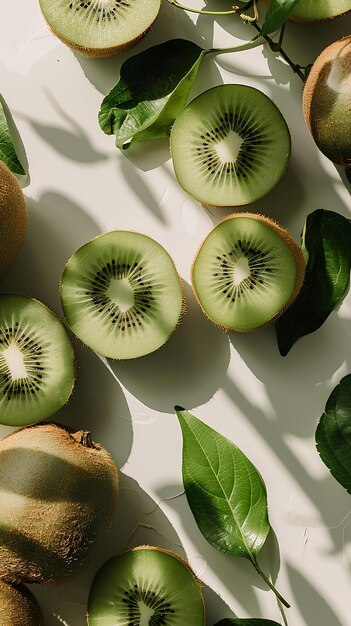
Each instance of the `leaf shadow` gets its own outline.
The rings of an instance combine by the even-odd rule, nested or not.
[[[161,210],[160,203],[162,199],[157,198],[151,186],[147,186],[147,177],[138,171],[138,169],[129,158],[124,158],[124,153],[118,160],[118,169],[122,174],[125,182],[133,192],[140,203],[146,207],[158,220],[164,224],[167,224],[167,218],[164,211]],[[135,146],[132,146],[132,151]]]
[[[221,383],[222,378],[228,367],[230,354],[228,340],[226,335],[209,323],[200,310],[189,285],[183,281],[187,304],[187,312],[182,319],[180,324],[171,337],[163,347],[149,355],[142,358],[122,362],[110,361],[113,371],[122,385],[147,406],[156,410],[167,413],[174,413],[174,404],[180,404],[191,407],[202,404],[211,399]]]

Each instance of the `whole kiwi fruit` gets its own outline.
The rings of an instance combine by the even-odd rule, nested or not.
[[[26,206],[22,190],[15,176],[1,160],[0,162],[0,277],[4,275],[14,261],[18,253],[24,237],[27,219],[27,215]]]
[[[0,626],[44,626],[44,620],[39,606],[33,594],[23,585],[18,586],[14,586],[0,580]]]
[[[346,170],[351,170],[351,34],[331,44],[319,55],[312,67],[305,84],[303,94],[303,109],[306,122],[310,132],[319,149],[332,161],[343,166]]]
[[[62,427],[54,424],[41,424],[22,429],[11,434],[0,442],[0,577],[11,583],[29,582],[44,583],[60,583],[79,573],[96,555],[111,525],[118,494],[118,472],[114,462],[106,450],[91,440],[90,433],[84,430],[73,433]]]

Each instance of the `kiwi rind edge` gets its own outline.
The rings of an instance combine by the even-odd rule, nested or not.
[[[329,22],[333,20],[337,19],[345,15],[351,11],[351,8],[336,15],[320,19],[312,19],[308,20],[300,18],[290,14],[289,17],[289,21],[306,24],[316,24],[325,22]],[[263,0],[266,5],[268,5],[270,1],[271,0]]]
[[[261,214],[256,214],[248,212],[241,212],[231,214],[227,216],[217,224],[214,228],[220,224],[228,220],[239,217],[254,219],[260,221],[273,229],[277,234],[283,238],[288,245],[294,257],[296,268],[296,276],[294,289],[289,299],[283,308],[274,316],[265,323],[253,329],[234,329],[218,323],[211,319],[203,307],[197,294],[195,283],[193,277],[193,270],[197,256],[207,238],[209,237],[214,229],[213,228],[200,245],[194,257],[191,268],[191,282],[193,291],[197,301],[201,309],[208,320],[213,323],[222,330],[231,332],[242,333],[240,334],[257,332],[275,322],[291,305],[296,298],[301,288],[304,281],[305,271],[305,261],[300,247],[287,230],[271,218]]]

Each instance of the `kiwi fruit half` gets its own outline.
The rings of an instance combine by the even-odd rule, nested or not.
[[[44,620],[39,606],[33,594],[24,586],[12,586],[5,582],[0,580],[0,626],[44,626]]]
[[[75,360],[73,347],[64,325],[56,315],[42,303],[30,297],[19,295],[0,295],[0,424],[15,426],[31,424],[45,419],[57,411],[66,403],[72,392],[75,378]]]
[[[80,248],[67,263],[63,273],[61,284],[61,297],[65,316],[74,333],[87,345],[104,356],[116,359],[129,359],[145,355],[161,347],[173,333],[179,321],[182,310],[183,300],[181,284],[174,263],[164,248],[154,240],[144,235],[127,231],[113,231],[97,237]]]
[[[279,110],[269,98],[257,89],[242,85],[231,84],[218,86],[208,90],[199,96],[183,109],[172,127],[170,144],[174,170],[179,183],[189,194],[206,205],[225,206],[238,206],[254,202],[269,192],[278,182],[286,169],[291,149],[290,135],[284,119]]]
[[[43,15],[54,34],[75,51],[89,57],[95,58],[112,56],[136,44],[146,33],[152,25],[158,14],[160,9],[161,0],[39,0]]]
[[[319,149],[332,161],[351,170],[351,34],[335,42],[326,48],[318,57],[312,67],[305,84],[303,94],[303,109],[306,122],[310,132]]]
[[[102,544],[111,526],[118,495],[118,475],[116,465],[106,450],[92,441],[90,433],[82,430],[70,434],[65,428],[52,424],[40,424],[19,430],[2,440],[0,446],[0,577],[12,583],[60,583],[77,574],[99,553]]]
[[[294,8],[290,15],[290,19],[297,21],[308,22],[330,20],[351,10],[351,0],[300,0]]]
[[[204,605],[200,585],[187,562],[174,553],[156,547],[146,546],[138,546],[112,558],[99,570],[93,582],[88,601],[88,626],[204,626],[205,622]]]
[[[0,277],[6,272],[13,263],[18,253],[24,237],[26,227],[27,217],[26,206],[22,190],[15,176],[4,163],[0,161]]]
[[[304,259],[299,247],[286,230],[267,217],[248,213],[231,214],[212,230],[201,246],[194,261],[192,269],[192,283],[196,297],[206,316],[216,324],[226,330],[235,330],[241,332],[252,331],[267,325],[277,318],[293,301],[301,287],[304,275]]]

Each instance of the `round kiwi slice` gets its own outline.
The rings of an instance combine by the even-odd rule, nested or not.
[[[160,9],[161,0],[39,0],[43,15],[54,34],[75,51],[89,57],[95,58],[112,56],[137,43],[146,33],[152,25],[157,16]]]
[[[174,553],[156,547],[139,546],[114,557],[104,564],[95,577],[89,596],[88,607],[88,626],[204,626],[205,622],[204,605],[200,585],[187,562]]]
[[[300,0],[294,8],[289,18],[296,21],[308,22],[330,20],[351,10],[351,4],[350,0]]]
[[[286,169],[291,149],[290,136],[286,123],[280,112],[271,100],[257,89],[242,85],[231,84],[218,86],[208,90],[196,98],[183,110],[174,123],[171,133],[171,151],[175,173],[179,183],[190,195],[207,205],[224,206],[238,206],[254,202],[269,192],[278,182]]]
[[[48,417],[60,409],[67,401],[73,390],[75,374],[75,363],[73,347],[66,330],[59,318],[43,304],[35,299],[19,295],[0,295],[0,424],[17,426],[35,423]]]
[[[304,275],[304,261],[301,250],[286,230],[267,217],[249,213],[231,214],[210,232],[200,248],[194,261],[192,269],[192,282],[196,297],[206,316],[223,329],[243,332],[252,331],[269,324],[286,309],[296,296],[302,284]]]
[[[44,620],[39,606],[33,594],[24,586],[13,586],[0,580],[0,624],[4,626],[44,626]]]
[[[87,345],[104,356],[116,359],[128,359],[142,356],[156,350],[166,342],[178,324],[182,310],[183,298],[180,280],[173,262],[166,250],[158,243],[149,237],[138,233],[127,231],[113,231],[99,236],[81,247],[66,264],[61,283],[61,296],[65,316],[74,333]]]
[[[321,52],[313,65],[305,83],[303,94],[303,109],[306,122],[310,132],[319,149],[332,161],[351,170],[351,38],[351,34],[333,43]]]
[[[19,184],[15,176],[4,163],[0,161],[0,276],[4,275],[16,258],[24,237],[27,219],[27,214],[25,202],[23,194]]]

